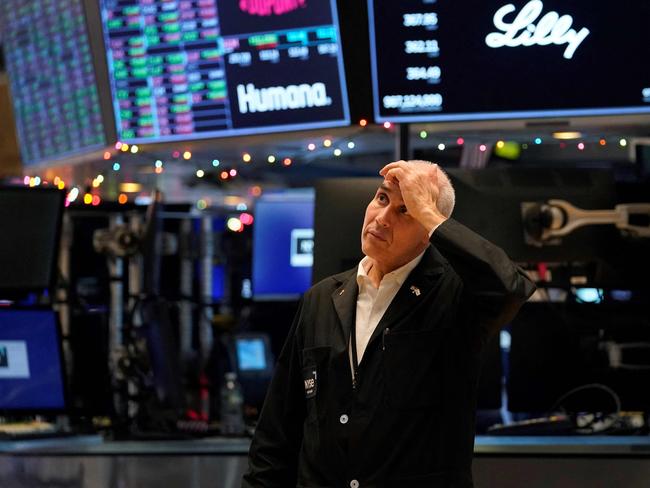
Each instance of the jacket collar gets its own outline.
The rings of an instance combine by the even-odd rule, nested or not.
[[[338,282],[338,286],[332,294],[332,299],[343,330],[346,345],[349,341],[351,328],[356,318],[356,304],[359,290],[356,278],[357,274],[357,266],[347,271],[334,276],[332,278]]]
[[[412,309],[418,302],[426,297],[438,278],[445,270],[448,261],[430,244],[420,262],[408,276],[404,282],[371,336],[370,343],[376,337],[381,334],[386,327],[397,321]],[[344,333],[346,344],[349,342],[350,332],[356,318],[356,306],[359,289],[356,278],[357,274],[357,267],[331,277],[337,282],[338,286],[332,294],[332,299]]]

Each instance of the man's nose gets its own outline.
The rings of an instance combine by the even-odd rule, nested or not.
[[[376,217],[376,221],[382,226],[385,227],[389,227],[392,223],[392,215],[391,211],[389,207],[382,208]]]

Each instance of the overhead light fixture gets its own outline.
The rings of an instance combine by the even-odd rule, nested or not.
[[[582,133],[575,131],[559,131],[553,133],[553,137],[554,139],[563,140],[568,140],[579,139],[583,137]]]
[[[142,185],[138,183],[129,182],[125,182],[120,184],[120,191],[123,193],[136,193],[141,191],[142,187]]]

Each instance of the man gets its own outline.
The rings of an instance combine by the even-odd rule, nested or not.
[[[473,448],[475,407],[480,355],[489,335],[510,321],[535,287],[503,251],[450,218],[454,203],[453,189],[445,174],[432,163],[399,161],[386,165],[379,173],[385,178],[367,209],[360,238],[365,257],[356,268],[320,281],[305,294],[280,357],[251,446],[248,473],[244,476],[243,487],[313,488],[364,487],[472,487],[471,462]]]

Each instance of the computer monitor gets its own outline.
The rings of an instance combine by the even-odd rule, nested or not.
[[[25,292],[39,292],[52,287],[55,279],[65,193],[56,189],[16,187],[0,187],[0,298],[9,298],[13,295]]]
[[[144,4],[104,0],[100,2],[104,37],[119,140],[141,143],[164,142],[348,125],[350,119],[337,12],[335,0],[305,1],[246,1],[172,2],[153,0]]]
[[[645,2],[627,1],[615,7],[607,0],[593,0],[589,2],[541,1],[537,0],[513,2],[497,0],[443,2],[434,0],[368,0],[375,119],[380,122],[433,122],[627,115],[650,113],[650,74],[641,61],[650,54],[650,34],[647,28],[650,13]]]
[[[618,396],[623,410],[650,411],[650,391],[645,387],[650,381],[650,328],[647,320],[649,311],[647,304],[617,303],[583,303],[568,301],[564,303],[530,302],[525,304],[510,326],[511,344],[508,362],[507,392],[509,411],[548,413],[566,393],[583,385],[602,384],[614,391]],[[595,389],[588,389],[572,395],[561,405],[575,411],[614,411],[615,403],[611,396]]]
[[[22,161],[27,166],[66,162],[73,158],[101,152],[106,146],[114,142],[115,134],[109,91],[103,56],[98,56],[92,41],[101,41],[92,37],[88,23],[93,16],[93,0],[3,0],[0,4],[0,24]]]
[[[235,347],[237,363],[237,368],[241,376],[254,375],[266,375],[273,367],[273,361],[271,355],[268,335],[260,333],[250,333],[246,334],[238,334],[235,338]]]
[[[253,226],[253,261],[252,276],[253,296],[254,300],[295,300],[310,287],[311,281],[314,240],[314,190],[289,190],[281,193],[264,195],[255,204],[255,222]]]
[[[509,328],[511,342],[508,357],[508,374],[507,381],[508,409],[513,412],[547,413],[563,394],[584,383],[579,343],[580,339],[578,332],[567,319],[562,304],[530,302],[524,305]]]
[[[0,308],[0,411],[18,414],[43,413],[62,411],[66,408],[66,393],[63,360],[59,327],[56,313],[51,310]]]
[[[593,285],[604,284],[622,287],[634,280],[641,282],[650,270],[646,259],[630,260],[625,257],[642,257],[646,242],[626,240],[613,225],[587,226],[576,229],[556,244],[539,247],[526,243],[521,202],[545,202],[551,199],[564,199],[578,207],[589,210],[613,208],[622,196],[617,195],[615,178],[611,170],[574,168],[525,168],[505,167],[470,170],[451,168],[447,170],[456,192],[456,204],[451,217],[500,247],[516,262],[595,263],[594,270],[588,278]],[[366,207],[373,197],[382,180],[378,178],[336,178],[320,180],[316,185],[314,224],[315,233],[313,282],[355,266],[361,258],[360,235]]]
[[[269,334],[260,332],[250,332],[246,333],[239,333],[234,336],[232,343],[232,348],[239,380],[244,394],[244,401],[248,405],[261,407],[272,375],[275,363],[274,357],[271,351]]]
[[[361,231],[366,207],[373,197],[381,183],[382,179],[378,178],[340,178],[319,180],[315,186],[314,233],[314,260],[312,282],[316,283],[330,275],[342,272],[358,264],[363,256],[361,249]]]
[[[615,179],[612,171],[604,169],[530,167],[526,168],[505,167],[476,170],[452,169],[448,172],[456,193],[456,202],[452,217],[490,241],[504,249],[511,259],[520,262],[545,261],[549,262],[586,261],[614,255],[616,245],[622,241],[615,226],[586,226],[578,229],[563,238],[559,244],[539,247],[527,243],[524,238],[524,222],[522,216],[522,202],[545,202],[551,199],[567,200],[575,206],[589,210],[613,208],[616,203]]]

